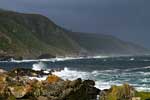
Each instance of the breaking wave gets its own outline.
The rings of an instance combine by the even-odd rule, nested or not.
[[[68,80],[73,80],[78,78],[82,78],[84,80],[91,79],[89,80],[94,80],[96,84],[95,87],[96,87],[102,90],[104,89],[108,89],[113,85],[123,85],[121,84],[128,82],[126,83],[130,83],[133,86],[139,91],[150,91],[150,85],[147,83],[150,83],[150,77],[146,77],[150,75],[149,71],[143,74],[142,72],[121,72],[121,74],[119,69],[110,70],[106,70],[100,71],[96,70],[91,72],[85,71],[73,70],[66,67],[65,66],[64,70],[60,71],[56,71],[52,73],[60,77],[65,80],[70,79]],[[144,69],[149,68],[150,68],[149,65],[148,67],[144,67]],[[137,83],[142,83],[143,81],[143,85],[139,84]],[[146,78],[141,78],[141,77],[145,77]],[[131,70],[133,70],[132,68]]]
[[[13,60],[11,61],[16,63],[8,63],[8,66],[10,66],[10,64],[14,64],[15,67],[17,62],[18,66],[20,64],[21,66],[28,63],[28,64],[32,66],[32,69],[37,71],[42,70],[46,73],[52,69],[50,68],[59,68],[64,70],[60,70],[52,73],[60,77],[65,80],[70,79],[68,80],[73,80],[78,78],[82,78],[84,80],[91,79],[89,80],[94,80],[96,84],[95,87],[99,88],[100,89],[107,89],[111,87],[111,85],[120,85],[124,83],[128,83],[134,86],[137,90],[142,91],[150,91],[150,56],[149,58],[147,57],[142,58],[138,57],[133,57],[119,58],[121,57],[116,58],[104,57],[100,56],[97,56],[93,57],[85,57],[87,58],[79,57],[70,57],[60,58],[62,57],[49,59],[29,60],[25,60],[19,61]],[[29,77],[32,79],[37,78],[35,79],[42,80],[43,80],[47,77],[45,76],[43,77]],[[0,63],[6,65],[6,63]],[[11,67],[7,68],[10,69],[10,68]],[[72,61],[67,61],[70,60]]]

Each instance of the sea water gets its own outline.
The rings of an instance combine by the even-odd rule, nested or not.
[[[88,58],[68,59],[62,58],[57,60],[57,59],[34,60],[14,61],[10,61],[0,62],[0,68],[7,69],[5,70],[10,70],[16,67],[25,68],[31,68],[35,70],[40,70],[44,68],[44,70],[57,69],[62,69],[64,70],[52,72],[54,73],[53,74],[57,75],[65,80],[67,79],[72,80],[79,78],[82,78],[83,80],[88,79],[94,80],[96,84],[95,87],[99,88],[100,89],[107,89],[111,87],[111,85],[120,85],[124,83],[128,83],[133,86],[139,91],[150,91],[150,56],[126,56],[122,57],[98,57]],[[40,80],[42,80],[42,79],[41,77]],[[45,75],[44,78],[42,78],[45,79]]]

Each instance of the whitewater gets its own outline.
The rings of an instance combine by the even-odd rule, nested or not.
[[[100,57],[96,56],[98,57],[93,57],[85,58],[81,57],[75,58],[60,58],[46,59],[34,60],[30,60],[16,61],[16,60],[1,62],[0,63],[1,68],[3,68],[7,70],[10,70],[17,66],[19,66],[25,68],[30,68],[37,71],[42,70],[46,73],[53,69],[61,69],[61,71],[55,71],[52,73],[60,77],[65,80],[70,79],[68,80],[73,80],[78,78],[82,78],[84,80],[88,79],[93,80],[94,80],[96,84],[95,87],[96,87],[102,90],[110,88],[113,85],[121,85],[124,83],[128,83],[133,86],[139,91],[150,91],[150,56],[136,56],[116,57]],[[42,76],[44,77],[30,77],[30,79],[34,79],[35,78],[39,80],[45,80],[47,76]]]

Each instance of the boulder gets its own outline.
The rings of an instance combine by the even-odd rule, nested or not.
[[[62,98],[66,98],[67,97],[73,92],[74,92],[73,88],[67,88],[69,89],[65,89],[62,93],[60,97]]]
[[[7,71],[3,69],[0,69],[0,74],[8,73],[7,72]]]
[[[95,82],[92,80],[86,80],[82,82],[84,83],[82,84],[89,86],[93,86],[94,87],[95,86]]]
[[[47,59],[51,58],[55,58],[57,57],[50,54],[43,54],[41,55],[36,59]]]
[[[51,72],[47,73],[46,74],[43,70],[39,71],[36,71],[31,69],[23,68],[16,68],[12,70],[9,72],[9,75],[14,77],[17,76],[24,76],[37,77],[51,74]]]
[[[82,81],[81,78],[71,81],[69,80],[63,80],[59,77],[55,75],[48,75],[47,79],[42,81],[39,81],[35,79],[32,80],[28,77],[31,76],[38,76],[38,74],[41,74],[41,72],[34,71],[30,69],[18,68],[17,68],[13,70],[12,71],[0,74],[0,100],[42,100],[96,100],[97,95],[98,95],[100,90],[94,87],[95,83],[93,82],[95,81],[89,80]],[[34,72],[36,75],[33,75]]]
[[[82,82],[81,78],[79,78],[75,80],[70,82],[69,85],[69,86],[73,88],[79,86]]]
[[[10,61],[13,57],[14,56],[4,55],[0,55],[0,61]]]
[[[31,86],[27,85],[25,86],[10,86],[9,89],[12,95],[16,98],[23,98],[26,94],[27,96],[27,93],[31,92],[32,88]]]
[[[19,56],[15,57],[13,57],[13,59],[18,60],[23,60],[23,57]]]
[[[49,84],[55,83],[62,80],[61,78],[55,75],[49,75],[46,80]]]
[[[7,74],[2,74],[1,72],[0,77],[0,83],[6,83],[8,76]]]

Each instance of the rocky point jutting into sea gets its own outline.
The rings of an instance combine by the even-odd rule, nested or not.
[[[52,70],[48,71],[41,70],[37,71],[30,69],[21,68],[17,68],[10,71],[6,71],[2,69],[0,71],[0,100],[149,100],[150,98],[150,94],[145,92],[140,92],[136,91],[133,87],[128,85],[127,83],[121,86],[113,86],[109,89],[101,90],[95,87],[95,82],[92,80],[83,80],[80,78],[77,79],[72,81],[68,80],[64,80],[57,76],[52,74],[52,72],[56,70]],[[47,76],[42,80],[38,80],[38,77],[44,77],[42,76]]]

